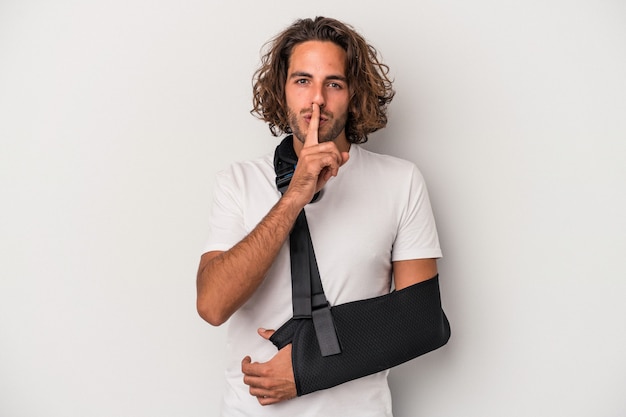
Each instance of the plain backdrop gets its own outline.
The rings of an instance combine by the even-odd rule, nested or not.
[[[626,415],[626,265],[626,3],[620,0],[318,1],[310,3],[279,1],[141,0],[77,1],[0,0],[0,417],[217,417],[222,386],[225,327],[213,328],[200,319],[195,312],[195,274],[206,229],[215,173],[232,162],[270,152],[278,142],[263,123],[251,116],[251,80],[263,43],[298,17],[332,16],[350,23],[374,45],[391,68],[397,94],[390,108],[389,127],[371,136],[367,148],[405,158],[420,166],[429,187],[445,258],[439,262],[444,307],[453,326],[450,344],[391,371],[396,417],[618,417]]]

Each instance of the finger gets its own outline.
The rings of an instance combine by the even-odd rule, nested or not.
[[[305,140],[304,147],[307,147],[316,145],[319,143],[318,138],[318,134],[320,115],[320,109],[318,104],[314,103],[312,105],[312,112],[307,133]]]
[[[245,375],[256,376],[260,376],[259,369],[259,364],[255,362],[256,363],[251,363],[251,359],[248,355],[242,360],[241,369],[243,374]]]
[[[339,170],[335,169],[331,169],[330,167],[326,167],[321,171],[320,176],[320,178],[323,182],[324,183],[330,180],[330,178]]]
[[[250,394],[256,396],[262,395],[266,396],[270,395],[268,392],[270,387],[264,386],[263,383],[268,381],[264,378],[256,376],[244,375],[243,380],[244,384],[249,386]]]
[[[262,405],[267,405],[276,403],[280,401],[280,399],[276,397],[276,394],[273,390],[260,386],[260,378],[244,378],[244,383],[249,386],[249,394],[257,398],[258,402]]]
[[[335,171],[339,169],[344,162],[344,157],[338,150],[336,146],[333,142],[325,142],[316,146],[315,149],[308,148],[308,149],[303,148],[301,154],[301,158],[306,158],[310,167],[314,170],[316,168],[320,170],[327,167]]]
[[[343,155],[334,148],[334,151],[328,153],[324,158],[324,171],[321,173],[325,174],[325,179],[327,182],[330,178],[338,175],[339,168],[343,165],[344,161],[343,159]]]
[[[343,166],[349,159],[349,152],[341,152],[342,162],[341,161],[341,166]]]
[[[281,401],[281,399],[268,396],[258,396],[257,399],[260,404],[264,406],[267,405],[275,404]]]
[[[286,395],[285,393],[271,389],[250,385],[249,394],[252,396],[256,397],[260,404],[265,405],[274,404],[294,397],[294,395]]]
[[[263,384],[268,382],[265,379],[257,377],[244,377],[244,383],[249,386],[249,391],[250,395],[257,397],[265,397],[276,396],[276,392],[274,392],[273,387]]]
[[[337,160],[336,158],[337,165],[332,164],[327,167],[331,170],[328,176],[327,181],[332,176],[337,176],[338,174],[339,168],[341,167],[348,161],[349,157],[349,153],[347,152],[342,152],[337,154]]]
[[[275,330],[269,329],[259,328],[258,330],[258,334],[262,337],[267,340],[269,340],[271,336],[275,333]]]

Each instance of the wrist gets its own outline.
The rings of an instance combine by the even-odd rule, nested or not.
[[[310,200],[307,196],[303,196],[302,194],[292,190],[287,190],[282,196],[278,203],[285,212],[289,215],[293,215],[293,221],[297,217],[300,212],[306,205]]]

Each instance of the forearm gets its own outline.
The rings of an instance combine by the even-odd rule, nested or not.
[[[213,325],[219,325],[223,323],[240,307],[249,299],[261,283],[289,234],[297,216],[302,209],[301,205],[288,196],[284,196],[279,201],[247,236],[229,250],[207,259],[203,257],[198,271],[197,282],[197,309],[202,318]]]
[[[197,308],[199,313],[205,320],[214,325],[222,324],[249,299],[261,283],[289,234],[298,215],[304,207],[332,176],[336,176],[340,166],[348,160],[349,156],[347,152],[340,153],[334,142],[317,143],[317,123],[319,119],[319,107],[311,124],[312,130],[307,137],[307,143],[300,151],[298,162],[288,189],[278,202],[252,231],[243,239],[229,250],[209,258],[203,254],[197,278]]]
[[[318,390],[325,389],[393,367],[445,345],[450,337],[450,326],[446,316],[441,307],[438,276],[421,282],[383,296],[338,305],[331,308],[334,324],[342,346],[342,353],[329,356],[322,356],[318,342],[315,328],[311,320],[290,320],[273,334],[270,340],[280,349],[291,343],[294,375],[298,395],[304,395]]]

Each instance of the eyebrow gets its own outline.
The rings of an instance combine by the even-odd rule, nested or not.
[[[312,78],[314,77],[310,74],[306,72],[301,71],[297,71],[291,74],[290,73],[289,79],[300,77]],[[325,76],[325,80],[335,80],[347,82],[347,78],[345,76],[337,75],[330,75],[326,77]]]

